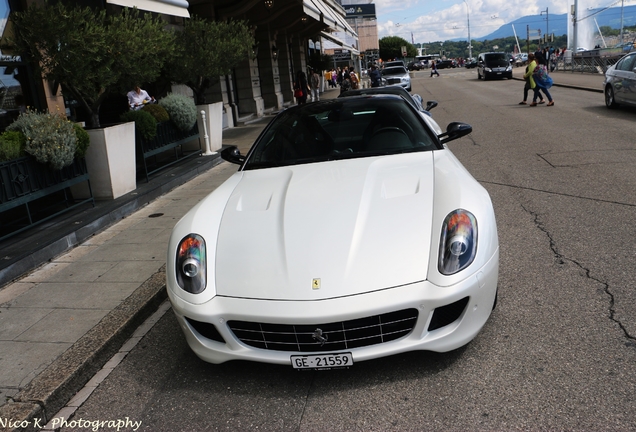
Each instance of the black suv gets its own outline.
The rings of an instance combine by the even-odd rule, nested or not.
[[[512,79],[512,66],[508,54],[501,52],[491,52],[487,53],[480,53],[477,62],[477,69],[478,79],[485,78],[483,79],[496,78],[505,78]]]

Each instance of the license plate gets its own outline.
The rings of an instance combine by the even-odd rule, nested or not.
[[[346,368],[353,365],[353,358],[351,353],[334,353],[332,354],[300,355],[296,356],[291,356],[292,365],[294,369],[304,369],[323,370],[339,368]]]

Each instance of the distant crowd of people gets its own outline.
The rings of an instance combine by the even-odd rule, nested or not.
[[[301,70],[297,72],[293,85],[295,99],[299,105],[320,100],[320,92],[321,78],[317,71],[309,68],[307,74]],[[360,76],[355,70],[353,66],[346,66],[342,68],[333,68],[324,72],[324,79],[329,88],[340,88],[341,93],[351,89],[358,89],[360,85]]]

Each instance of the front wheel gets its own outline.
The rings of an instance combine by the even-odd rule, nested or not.
[[[613,109],[617,107],[618,107],[618,103],[616,103],[615,98],[614,91],[611,85],[608,85],[605,89],[605,103],[608,109]]]

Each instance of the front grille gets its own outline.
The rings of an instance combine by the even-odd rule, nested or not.
[[[306,352],[324,352],[345,350],[384,343],[398,339],[409,334],[417,321],[418,313],[417,309],[408,309],[354,320],[321,324],[301,325],[274,324],[239,321],[228,321],[228,327],[241,342],[249,346],[262,349],[281,351]]]
[[[390,84],[397,84],[401,82],[401,79],[399,78],[387,78],[387,83]]]

